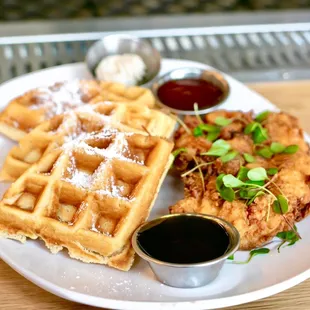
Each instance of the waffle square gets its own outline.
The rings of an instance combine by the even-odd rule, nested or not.
[[[56,116],[50,120],[44,122],[38,126],[20,140],[18,145],[12,148],[7,156],[1,171],[0,176],[0,181],[14,181],[26,170],[33,164],[40,160],[43,155],[51,150],[60,146],[66,141],[74,138],[83,132],[88,132],[99,131],[105,128],[116,128],[125,132],[139,132],[145,134],[147,133],[168,138],[171,134],[175,126],[175,120],[160,111],[150,109],[137,103],[122,104],[122,103],[103,102],[97,104],[85,105],[73,111],[60,115]]]
[[[81,132],[73,139],[67,139],[62,145],[47,152],[12,184],[5,194],[0,204],[0,232],[3,236],[24,242],[27,237],[34,239],[41,238],[54,254],[66,247],[70,256],[85,262],[105,264],[123,270],[128,270],[133,263],[134,253],[130,244],[130,238],[134,230],[146,220],[154,202],[163,179],[170,166],[171,158],[172,143],[163,138],[135,133],[120,132],[114,129],[103,129],[99,132]]]

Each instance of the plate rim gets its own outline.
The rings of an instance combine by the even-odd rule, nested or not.
[[[227,297],[204,300],[168,302],[146,301],[129,301],[103,297],[93,296],[69,290],[65,288],[59,288],[59,286],[39,277],[33,272],[23,268],[21,268],[6,257],[5,253],[0,251],[0,256],[2,260],[14,270],[31,282],[43,289],[59,297],[72,301],[92,306],[113,309],[117,306],[117,309],[132,310],[140,309],[144,310],[146,306],[149,309],[155,309],[159,306],[164,309],[170,308],[172,306],[176,309],[187,309],[186,306],[194,306],[195,309],[220,309],[224,307],[228,307],[247,303],[269,297],[297,285],[306,280],[310,277],[310,269],[306,270],[298,275],[281,282],[265,288],[242,294]],[[219,300],[221,304],[216,304]]]

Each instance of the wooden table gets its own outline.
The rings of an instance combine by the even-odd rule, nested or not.
[[[77,304],[59,298],[41,289],[25,279],[14,271],[2,261],[0,259],[0,309],[10,310],[21,309],[47,309],[78,310],[91,309],[95,310],[95,308]],[[275,83],[264,84],[264,83],[249,85],[255,90],[265,96],[282,109],[299,117],[302,125],[306,131],[310,132],[310,122],[308,118],[310,117],[310,81],[299,81],[295,82]],[[265,310],[273,309],[282,310],[306,310],[310,309],[310,279],[296,287],[274,296],[255,302],[244,305],[227,308],[227,310],[252,310],[256,309]]]

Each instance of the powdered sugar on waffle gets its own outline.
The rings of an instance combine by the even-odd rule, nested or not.
[[[56,115],[60,115],[69,110],[85,104],[83,97],[82,86],[86,91],[87,87],[87,83],[82,85],[80,81],[76,80],[77,81],[58,83],[50,87],[42,88],[38,88],[38,94],[35,103],[28,107],[33,110],[40,109],[44,109],[46,113],[46,117],[50,118]]]
[[[85,153],[89,155],[98,155],[104,158],[117,158],[139,164],[143,164],[143,162],[137,159],[137,160],[125,156],[126,152],[128,152],[128,141],[125,139],[135,133],[127,133],[119,132],[115,129],[110,129],[106,129],[101,132],[95,133],[90,133],[82,132],[73,137],[74,136],[68,137],[67,141],[62,145],[62,149],[66,152],[72,152],[73,150],[77,150]],[[103,149],[97,147],[93,147],[86,143],[90,141],[103,139],[112,138],[112,142],[107,148]]]
[[[70,177],[64,178],[63,180],[68,182],[72,184],[77,187],[86,189],[87,188],[89,187],[92,181],[92,175],[88,173],[87,172],[76,168],[76,166],[70,166],[68,167],[67,168],[67,172],[69,173]],[[70,158],[74,160],[74,157],[72,157]]]
[[[119,132],[115,129],[110,129],[97,133],[88,133],[82,132],[76,137],[66,142],[62,147],[64,154],[69,155],[70,163],[64,172],[66,176],[63,180],[70,183],[79,188],[87,189],[91,187],[94,181],[106,168],[111,169],[111,160],[115,158],[125,161],[133,162],[137,164],[145,164],[141,161],[135,160],[127,157],[128,151],[128,142],[126,138],[134,134],[132,133],[125,133]],[[83,153],[92,156],[97,156],[102,157],[102,162],[99,166],[93,173],[79,169],[77,167],[74,153]],[[102,188],[96,191],[100,195],[107,195],[128,200],[128,198],[123,197],[122,193],[125,188],[121,185],[116,185],[113,176],[109,176],[111,177],[108,188]],[[102,149],[97,147],[89,146],[89,141],[103,140],[111,139],[111,143],[107,147]]]

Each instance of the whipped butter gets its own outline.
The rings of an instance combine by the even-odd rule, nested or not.
[[[140,56],[135,54],[125,54],[121,55],[113,55],[105,57],[101,61],[98,65],[95,71],[96,77],[100,80],[117,82],[122,83],[129,86],[135,85],[142,80],[146,70],[146,66],[144,62]]]

